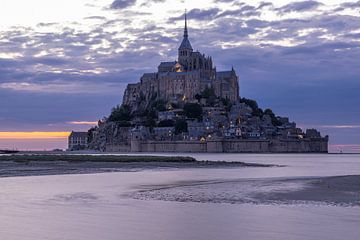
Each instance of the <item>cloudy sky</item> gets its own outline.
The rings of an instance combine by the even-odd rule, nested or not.
[[[152,0],[65,0],[59,1],[37,0],[2,0],[0,12],[0,147],[39,148],[65,147],[63,132],[88,129],[91,124],[109,113],[111,108],[121,102],[123,90],[128,83],[137,82],[142,73],[155,71],[160,61],[175,60],[178,46],[182,38],[184,9],[188,11],[190,39],[194,48],[212,56],[218,70],[227,70],[234,66],[240,78],[241,96],[256,99],[263,108],[272,108],[277,114],[289,117],[301,127],[315,127],[330,135],[333,150],[345,149],[360,152],[360,1],[321,0],[317,1],[195,0]],[[50,132],[56,132],[44,141],[42,134],[25,133],[21,136],[13,132],[33,132]]]

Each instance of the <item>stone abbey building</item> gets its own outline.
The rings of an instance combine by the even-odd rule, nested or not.
[[[239,99],[239,91],[238,76],[233,68],[229,71],[217,71],[213,64],[212,58],[192,49],[188,34],[186,14],[185,15],[185,25],[183,39],[178,49],[178,60],[170,62],[162,62],[158,67],[158,71],[154,73],[145,73],[141,78],[141,82],[134,84],[129,84],[124,94],[123,103],[130,106],[141,100],[147,100],[155,95],[159,98],[168,101],[188,100],[189,101],[195,99],[195,95],[207,88],[212,88],[217,96],[234,102]]]

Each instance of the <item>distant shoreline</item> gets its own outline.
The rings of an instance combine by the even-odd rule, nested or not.
[[[209,153],[199,152],[111,152],[89,151],[54,151],[48,150],[50,151],[20,151],[16,155],[32,154],[43,155],[127,155],[131,156],[138,155],[142,156],[151,155],[151,156],[159,154],[171,154],[176,155],[181,154],[185,156],[191,154],[209,154]],[[277,153],[278,152],[260,153],[247,152],[235,153],[225,152],[223,153],[211,153],[212,154],[237,154],[241,155],[245,154],[258,155],[268,155],[266,154],[275,155],[293,155],[291,154],[300,155],[313,155],[311,154],[320,155],[360,155],[360,153],[345,152],[339,153],[341,152],[327,152],[329,153],[305,152],[304,153],[294,152],[295,153],[289,152],[285,153],[281,152]]]

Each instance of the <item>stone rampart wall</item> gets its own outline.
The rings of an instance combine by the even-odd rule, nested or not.
[[[195,152],[234,153],[328,153],[328,140],[324,138],[320,139],[282,140],[217,140],[204,142],[196,141],[139,141],[133,140],[131,143],[131,151],[134,152]]]

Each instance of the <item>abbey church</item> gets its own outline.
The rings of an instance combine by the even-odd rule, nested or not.
[[[134,84],[129,84],[124,94],[123,104],[132,105],[140,100],[147,100],[156,95],[159,98],[170,102],[177,101],[190,101],[195,99],[195,96],[207,88],[212,88],[217,96],[234,102],[239,99],[239,90],[238,77],[234,69],[227,71],[217,71],[213,64],[212,58],[201,53],[193,50],[192,46],[189,39],[186,14],[185,15],[185,25],[183,38],[178,50],[178,60],[170,62],[162,62],[158,67],[158,71],[154,73],[145,73],[141,78],[141,82]]]

